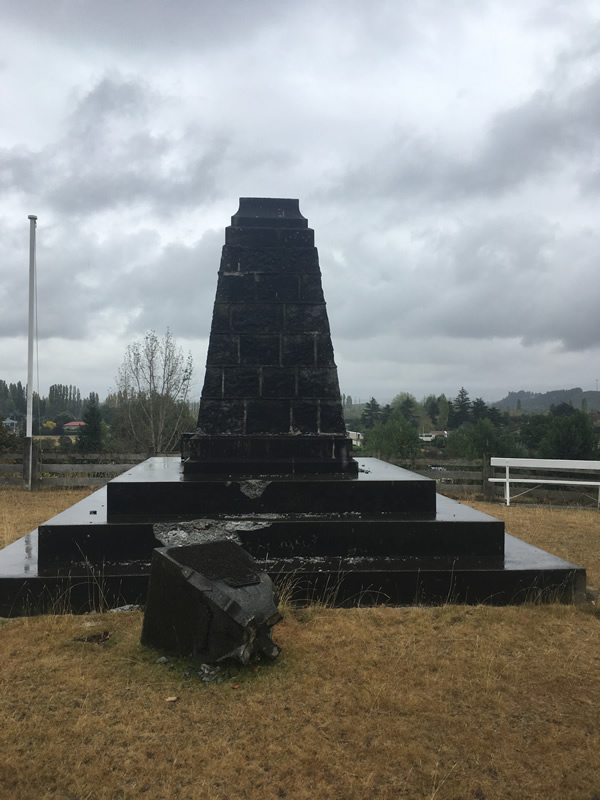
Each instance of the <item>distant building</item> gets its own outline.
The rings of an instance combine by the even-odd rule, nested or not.
[[[3,420],[3,425],[12,433],[17,433],[19,425],[18,421],[8,417]]]
[[[419,434],[420,440],[424,442],[433,442],[436,437],[440,436],[446,438],[448,437],[448,431],[430,431],[432,432],[423,433]]]
[[[363,447],[364,436],[361,432],[347,431],[347,436],[351,439],[353,446],[358,447]]]
[[[63,433],[66,435],[77,435],[81,429],[86,423],[82,421],[74,421],[63,424]]]

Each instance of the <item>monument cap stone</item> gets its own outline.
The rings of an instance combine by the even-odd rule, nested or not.
[[[232,227],[271,227],[308,228],[308,221],[300,212],[298,199],[266,198],[240,198],[239,209],[231,219]]]

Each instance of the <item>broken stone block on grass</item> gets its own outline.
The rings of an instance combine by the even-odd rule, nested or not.
[[[282,618],[277,608],[273,583],[268,575],[260,571],[253,559],[235,542],[223,540],[185,546],[157,548],[153,554],[146,608],[142,632],[142,644],[200,660],[212,664],[232,659],[246,664],[263,656],[273,660],[281,650],[271,639],[272,627]]]

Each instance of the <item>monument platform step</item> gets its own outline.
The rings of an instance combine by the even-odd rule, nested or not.
[[[415,558],[407,557],[335,559],[324,558],[268,560],[259,563],[271,576],[282,593],[292,602],[303,604],[317,601],[339,606],[422,603],[427,604],[454,603],[503,605],[530,602],[568,602],[581,601],[585,598],[586,578],[584,569],[545,552],[505,533],[504,556],[484,558],[440,557]]]
[[[274,513],[302,513],[329,514],[357,512],[363,514],[411,514],[435,516],[436,485],[434,481],[377,459],[360,459],[358,474],[291,475],[287,474],[248,477],[229,475],[185,475],[178,457],[154,457],[113,479],[107,486],[107,521],[112,522],[141,521],[161,521],[177,518],[211,516],[215,514]]]

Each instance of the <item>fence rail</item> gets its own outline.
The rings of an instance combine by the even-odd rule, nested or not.
[[[504,477],[489,477],[490,483],[503,484],[505,502],[508,507],[511,503],[511,484],[531,485],[529,489],[523,491],[516,497],[525,495],[532,491],[535,486],[555,487],[560,486],[579,487],[578,491],[585,492],[581,487],[594,487],[597,491],[597,508],[600,508],[600,461],[586,460],[540,459],[510,458],[492,458],[490,462],[492,467],[499,467],[503,469]],[[573,473],[577,474],[578,480],[573,480]]]
[[[105,453],[69,454],[40,451],[35,447],[32,464],[32,489],[55,487],[83,488],[102,486],[117,475],[121,474],[147,458],[145,454],[122,453],[116,454]],[[26,481],[27,460],[22,453],[9,453],[0,455],[0,486],[23,486]]]
[[[147,458],[147,454],[72,453],[68,454],[44,451],[36,458],[34,453],[32,489],[58,487],[81,488],[102,486],[116,476],[126,471]],[[436,481],[438,492],[456,498],[482,498],[491,502],[502,502],[505,498],[504,481],[498,480],[506,475],[504,469],[490,463],[499,461],[485,456],[479,460],[456,459],[441,459],[437,461],[418,459],[412,461],[390,460],[390,462]],[[539,482],[539,474],[535,487],[527,490],[527,499],[537,502],[557,504],[571,504],[597,506],[599,501],[597,497],[587,495],[585,486],[565,486],[561,480],[555,485]],[[24,486],[25,467],[22,453],[0,454],[0,486]],[[521,473],[523,479],[532,479],[536,476]]]

